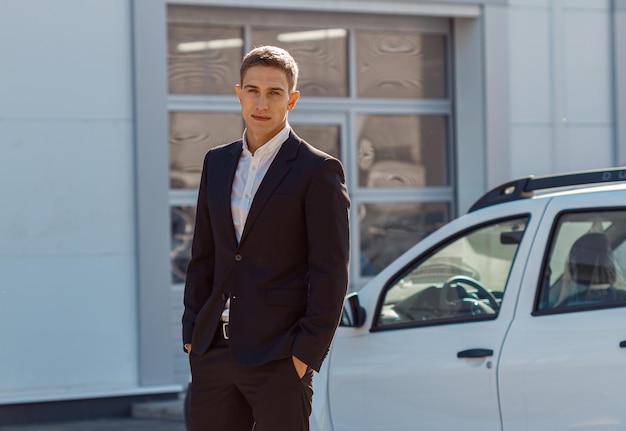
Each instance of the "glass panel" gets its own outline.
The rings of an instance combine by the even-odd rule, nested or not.
[[[551,246],[548,265],[544,269],[538,310],[553,310],[558,311],[605,306],[626,305],[626,284],[624,280],[624,268],[626,268],[626,211],[599,211],[596,212],[568,214],[559,218],[555,237]]]
[[[235,95],[234,87],[239,81],[239,69],[241,62],[243,46],[242,29],[194,24],[185,25],[171,24],[168,27],[168,76],[169,92],[175,94],[222,94]]]
[[[288,50],[299,65],[299,81],[297,87],[301,94],[307,96],[343,97],[347,95],[347,30],[339,28],[327,29],[323,28],[302,30],[302,28],[293,29],[285,28],[276,29],[268,28],[252,28],[252,46],[269,45],[276,45]]]
[[[358,150],[359,182],[360,187],[418,187],[447,185],[449,182],[447,164],[447,135],[446,116],[412,116],[366,115],[357,115],[357,126],[359,130]]]
[[[339,159],[340,157],[340,129],[339,125],[302,124],[294,123],[290,123],[297,135],[315,147]]]
[[[204,156],[210,148],[241,139],[243,131],[243,121],[239,113],[208,113],[170,112],[169,117],[170,134],[169,139],[170,188],[179,189],[198,189]]]
[[[370,31],[358,31],[356,35],[357,55],[357,91],[358,97],[395,98],[446,98],[446,38],[442,35],[427,35],[414,32]]]
[[[370,203],[359,205],[361,261],[361,276],[371,276],[376,274],[424,237],[449,221],[449,203]]]
[[[385,326],[420,322],[447,321],[466,321],[470,318],[496,318],[502,302],[510,270],[526,227],[527,217],[486,226],[470,232],[441,247],[427,258],[421,261],[394,282],[386,293],[378,319],[377,326]]]
[[[196,209],[195,206],[175,206],[170,209],[171,213],[171,250],[170,254],[171,264],[172,283],[184,283],[185,279],[187,266],[191,257],[191,247],[193,236]]]

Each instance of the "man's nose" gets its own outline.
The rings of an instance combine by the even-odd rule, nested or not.
[[[268,100],[267,96],[263,95],[260,95],[257,99],[257,109],[260,110],[266,110],[268,107]]]

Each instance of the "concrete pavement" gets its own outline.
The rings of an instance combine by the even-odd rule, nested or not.
[[[41,424],[0,426],[0,431],[186,431],[183,414],[182,399],[172,401],[162,401],[137,404],[133,406],[130,418],[119,418],[84,420],[72,422],[61,422]]]
[[[129,418],[127,419],[101,419],[86,421],[48,424],[26,425],[20,425],[0,427],[0,431],[185,431],[185,424],[181,421],[150,419],[139,419]]]

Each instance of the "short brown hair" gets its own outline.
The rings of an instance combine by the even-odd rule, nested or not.
[[[274,46],[261,46],[253,49],[244,56],[240,69],[240,82],[243,83],[243,79],[245,74],[250,67],[258,65],[273,67],[279,68],[285,72],[287,77],[291,92],[296,91],[298,76],[298,68],[297,64],[291,55],[284,49]]]

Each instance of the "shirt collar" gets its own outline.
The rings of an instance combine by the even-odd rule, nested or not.
[[[284,142],[288,139],[290,131],[290,125],[286,123],[285,127],[280,131],[272,138],[256,150],[255,154],[261,155],[269,154],[278,150],[282,144]],[[246,129],[243,133],[243,152],[252,155],[248,147],[246,137]]]

